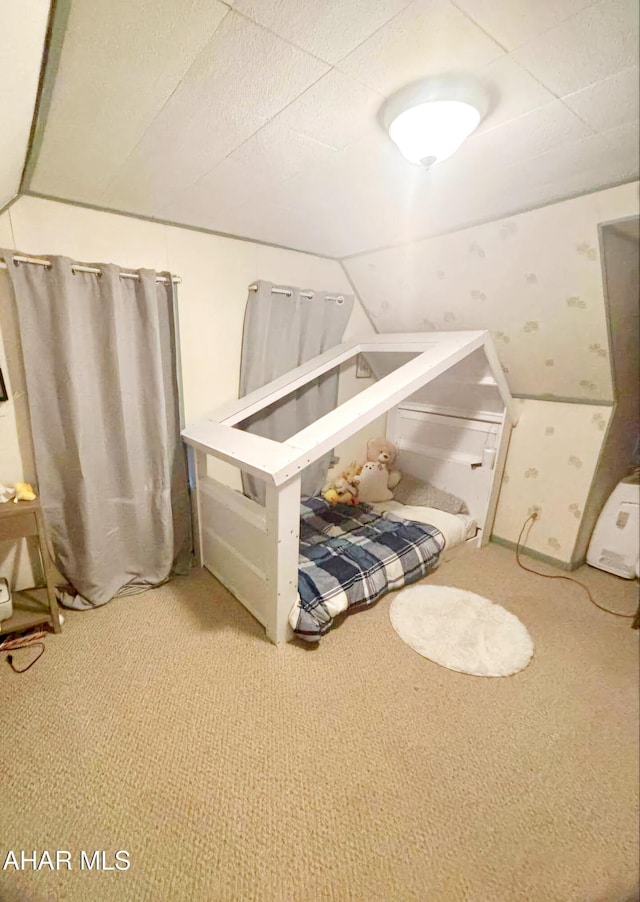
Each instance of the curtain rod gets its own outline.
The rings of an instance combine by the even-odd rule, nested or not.
[[[38,265],[50,268],[52,265],[48,259],[23,256],[16,256],[12,258],[14,262]],[[72,271],[102,275],[102,269],[85,266],[74,262],[71,266]],[[140,278],[139,273],[123,271],[119,274],[121,278],[136,279]],[[170,278],[162,276],[156,276],[156,282],[168,283]],[[171,280],[174,284],[181,283],[181,278],[177,276],[171,276]],[[0,259],[0,269],[8,269],[8,264]]]
[[[270,292],[285,295],[290,297],[293,293],[291,289],[279,287],[273,287]],[[345,299],[342,295],[333,296],[325,295],[325,300],[330,301],[334,301],[339,305],[343,304]],[[300,296],[307,299],[312,299],[314,296],[314,292],[310,291],[301,291]],[[249,291],[257,291],[259,287],[255,284],[249,285]]]

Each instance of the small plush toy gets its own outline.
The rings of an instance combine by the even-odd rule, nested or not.
[[[35,500],[37,496],[32,487],[29,483],[16,483],[14,487],[15,493],[14,502],[25,501],[31,501]]]
[[[334,505],[338,503],[345,504],[356,504],[356,488],[343,477],[339,477],[327,483],[323,488],[321,493],[323,498],[331,504]]]
[[[380,462],[375,462],[371,461],[366,463],[362,468],[360,475],[353,478],[357,488],[359,502],[372,503],[387,501],[393,499],[393,495],[388,486],[388,473],[384,465]]]
[[[361,467],[354,460],[342,474],[334,479],[328,481],[323,487],[321,493],[323,498],[333,505],[337,503],[348,504],[357,504],[357,489],[354,480],[354,476],[360,473]]]
[[[391,489],[395,488],[401,479],[401,473],[393,468],[395,462],[398,454],[398,449],[396,445],[388,440],[383,436],[368,440],[367,447],[367,461],[374,462],[380,462],[386,469],[388,473],[388,488]]]

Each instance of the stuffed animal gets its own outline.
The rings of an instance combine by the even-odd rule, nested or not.
[[[370,461],[363,465],[360,475],[353,478],[357,488],[358,498],[358,502],[373,503],[387,501],[393,499],[393,495],[388,486],[388,473],[385,466],[380,462],[374,462]]]
[[[23,501],[31,501],[35,500],[37,496],[30,483],[16,483],[14,487],[15,489],[15,496],[13,500],[16,502]]]
[[[336,503],[351,504],[357,504],[357,489],[354,480],[354,476],[358,475],[362,467],[353,461],[345,471],[343,471],[342,475],[328,481],[323,487],[321,491],[322,497],[334,506]]]
[[[339,503],[344,504],[356,504],[356,488],[352,485],[343,476],[326,483],[321,492],[323,498],[332,505]]]
[[[401,478],[401,473],[393,468],[393,466],[397,458],[398,452],[397,446],[382,436],[369,440],[367,444],[367,461],[374,462],[380,462],[386,469],[388,473],[388,488],[392,489],[397,486]]]

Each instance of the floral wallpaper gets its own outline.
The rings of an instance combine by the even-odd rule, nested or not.
[[[528,547],[565,563],[570,563],[612,408],[613,390],[598,233],[598,224],[639,213],[638,182],[576,198],[461,231],[354,257],[343,262],[378,332],[481,329],[490,329],[512,393],[519,396],[520,422],[512,435],[494,528],[495,535],[515,543],[527,515],[536,507],[542,514],[529,533]]]
[[[494,527],[494,535],[515,542],[526,518],[536,509],[540,517],[532,527],[527,540],[527,547],[566,563],[571,560],[584,510],[603,439],[613,407],[518,399],[515,403],[519,414],[518,424],[512,433]]]
[[[433,330],[490,329],[513,393],[537,397],[612,401],[612,386],[598,237],[598,223],[637,212],[637,185],[626,185],[549,206],[454,233],[351,258],[343,262],[378,332]]]

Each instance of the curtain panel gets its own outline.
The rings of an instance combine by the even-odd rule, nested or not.
[[[12,252],[4,252],[15,296],[20,332],[39,492],[55,564],[77,594],[66,594],[62,602],[77,609],[102,605],[115,596],[163,583],[175,569],[187,569],[191,551],[190,517],[185,456],[180,436],[173,307],[173,284],[157,282],[154,270],[138,270],[139,279],[122,278],[117,265],[96,264],[102,275],[74,272],[69,258],[50,256],[51,268],[14,262]]]
[[[256,291],[249,291],[244,322],[240,380],[240,397],[244,396],[340,343],[353,308],[353,295],[342,295],[342,301],[326,291],[314,291],[311,298],[305,296],[311,292],[292,287],[284,294],[274,292],[272,282],[258,281]],[[323,376],[244,422],[242,428],[255,434],[278,441],[284,441],[335,408],[338,395],[338,371]],[[328,453],[302,472],[302,495],[312,495],[319,492],[325,480],[332,456]],[[265,490],[263,481],[243,473],[243,490],[246,495],[264,505]]]

